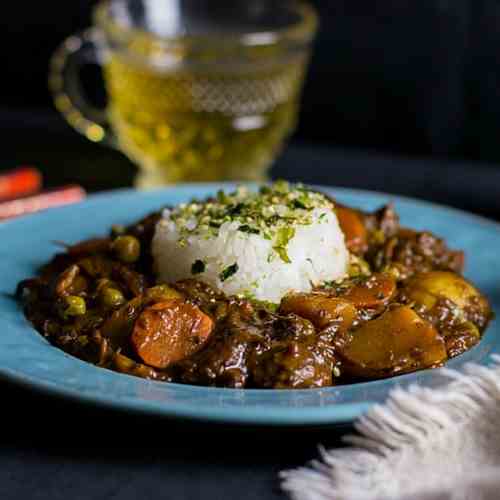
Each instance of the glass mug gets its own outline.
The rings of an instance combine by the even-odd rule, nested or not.
[[[297,0],[108,0],[98,4],[94,12],[94,27],[80,34],[69,37],[54,54],[51,61],[49,82],[56,106],[72,126],[91,140],[116,147],[140,167],[136,185],[143,188],[184,181],[245,180],[261,181],[265,179],[267,170],[296,124],[300,95],[312,43],[317,27],[317,18],[312,6]],[[86,100],[80,81],[81,66],[91,63],[102,66],[108,101],[106,110],[97,109]]]

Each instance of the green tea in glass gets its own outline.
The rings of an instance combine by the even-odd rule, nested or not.
[[[150,187],[184,181],[264,180],[268,169],[296,123],[300,96],[311,45],[316,29],[316,16],[311,7],[301,2],[289,0],[228,1],[172,0],[108,0],[97,5],[93,29],[67,39],[54,55],[51,66],[50,85],[58,108],[75,128],[95,142],[105,142],[121,150],[139,166],[139,174],[136,180],[137,187]],[[94,109],[85,99],[79,85],[79,69],[90,61],[102,65],[109,103],[105,110]]]

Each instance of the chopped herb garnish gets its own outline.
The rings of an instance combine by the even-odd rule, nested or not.
[[[255,299],[251,301],[258,307],[260,307],[268,311],[274,313],[278,311],[279,305],[269,301],[264,301]]]
[[[292,205],[294,208],[301,209],[305,209],[307,208],[305,204],[301,201],[299,199],[295,199],[294,201],[293,199]]]
[[[242,203],[236,203],[238,204],[228,207],[228,215],[232,216],[240,214],[243,208],[244,208],[244,204]]]
[[[229,196],[222,190],[219,190],[217,193],[217,200],[219,203],[226,204],[230,202],[231,200]]]
[[[239,264],[235,263],[227,267],[219,274],[219,278],[221,282],[225,281],[235,274],[238,270],[238,265]]]
[[[322,284],[323,288],[332,288],[336,285],[335,281],[324,281]]]
[[[204,272],[206,268],[206,264],[201,260],[197,259],[199,260],[194,261],[191,268],[191,272],[193,275],[202,273]]]
[[[278,230],[276,240],[276,246],[283,247],[281,246],[286,246],[291,239],[295,236],[295,229],[292,227],[283,227]]]
[[[291,261],[286,250],[286,248],[282,247],[274,247],[275,252],[276,252],[283,262],[287,263],[287,264],[291,263]]]
[[[288,255],[286,248],[289,242],[295,235],[295,229],[292,227],[283,227],[279,229],[278,228],[275,244],[273,248],[280,257],[285,263],[292,263]]]
[[[274,183],[273,188],[279,193],[280,193],[284,194],[289,192],[290,190],[290,186],[288,182],[284,180],[278,180]]]
[[[255,299],[255,295],[252,291],[248,290],[246,290],[240,295],[244,298],[248,300],[252,300],[253,301],[257,299]]]
[[[279,253],[287,262],[286,245],[291,236],[287,236],[287,232],[297,227],[312,224],[314,219],[312,213],[316,209],[325,209],[318,218],[323,219],[329,211],[334,208],[333,203],[323,194],[309,190],[300,185],[292,185],[285,181],[279,181],[273,184],[261,187],[258,192],[250,191],[244,187],[239,187],[235,191],[227,193],[219,191],[216,197],[203,201],[195,201],[170,209],[169,218],[175,224],[179,234],[179,245],[184,246],[188,245],[188,236],[195,235],[208,239],[217,237],[221,226],[226,223],[237,223],[236,228],[240,231],[249,234],[259,234],[267,240],[273,241],[273,247],[280,248]]]
[[[251,234],[260,234],[260,232],[259,230],[248,225],[243,225],[238,228],[238,231]]]

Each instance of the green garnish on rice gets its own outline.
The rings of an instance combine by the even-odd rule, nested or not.
[[[242,185],[230,193],[219,191],[216,197],[204,202],[195,201],[187,204],[182,204],[172,211],[171,218],[176,223],[183,241],[190,236],[203,234],[212,237],[217,237],[221,226],[226,223],[236,222],[240,223],[238,231],[251,235],[258,235],[263,234],[265,239],[274,240],[273,249],[283,262],[289,263],[290,259],[286,250],[288,242],[294,235],[294,226],[301,225],[308,225],[312,223],[311,212],[316,209],[321,208],[332,209],[333,203],[321,193],[307,190],[301,185],[291,186],[287,181],[278,181],[271,185],[263,186],[258,192],[252,192]]]
[[[301,185],[291,185],[283,180],[253,191],[243,186],[227,193],[221,192],[204,200],[196,200],[165,209],[157,225],[152,243],[152,252],[159,282],[168,283],[195,277],[228,295],[242,296],[277,304],[285,294],[291,291],[307,292],[324,281],[344,278],[348,272],[349,256],[342,231],[339,226],[333,201],[324,194],[310,190]]]
[[[193,262],[191,269],[191,273],[194,275],[203,273],[205,270],[206,266],[204,262],[202,260],[198,259],[197,260]]]
[[[238,270],[238,265],[239,264],[235,263],[230,266],[226,267],[220,274],[219,277],[222,283],[228,279],[235,274]]]

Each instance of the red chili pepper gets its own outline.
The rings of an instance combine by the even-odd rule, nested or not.
[[[83,199],[86,195],[84,189],[76,185],[63,186],[63,187],[47,191],[31,196],[9,201],[0,202],[0,220],[15,217],[53,207],[74,203]]]
[[[18,168],[0,175],[0,201],[7,199],[12,199],[33,194],[39,191],[42,186],[42,175],[35,167],[20,167]]]

